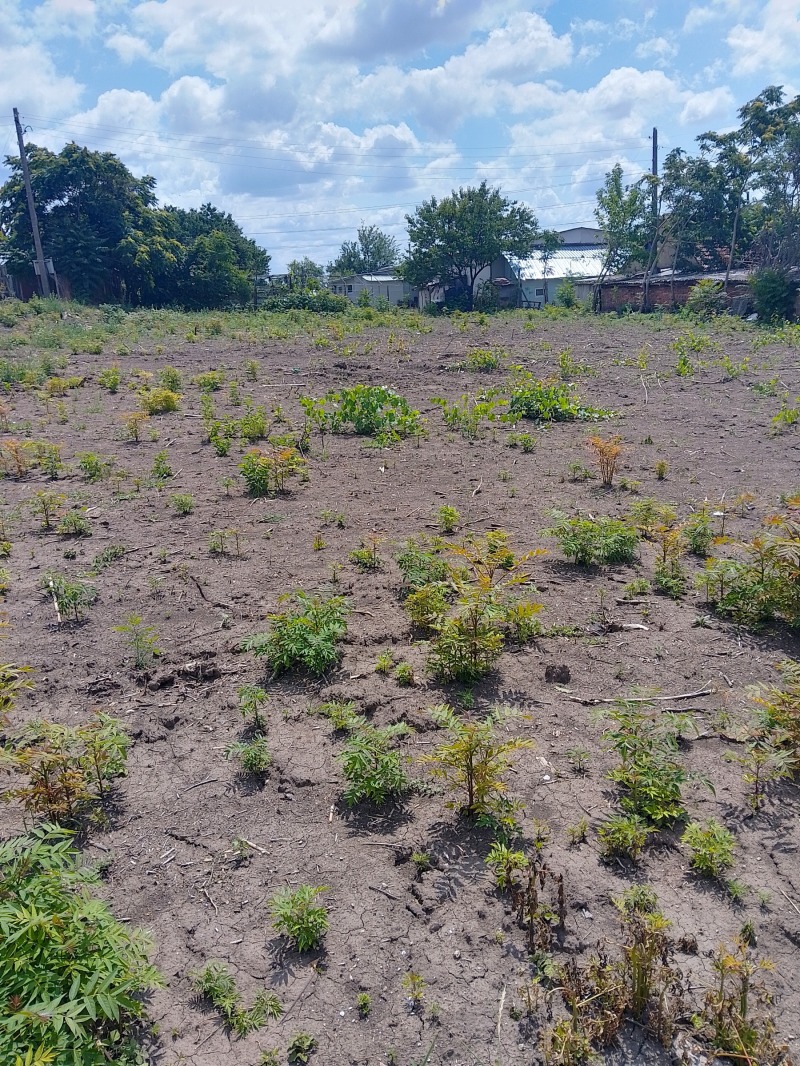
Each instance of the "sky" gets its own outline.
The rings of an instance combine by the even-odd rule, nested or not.
[[[28,141],[59,151],[68,141],[117,154],[136,175],[154,175],[159,202],[190,208],[209,202],[233,215],[247,233],[271,254],[273,272],[304,254],[325,265],[362,222],[377,225],[406,245],[405,216],[424,200],[485,180],[533,209],[542,226],[559,228],[592,223],[596,192],[608,170],[619,161],[632,182],[651,168],[652,128],[657,127],[660,156],[676,146],[692,151],[696,135],[733,128],[738,108],[770,84],[783,85],[788,96],[800,94],[800,0],[605,0],[604,4],[565,0],[91,0],[0,0],[0,155],[17,154],[12,108],[18,106]],[[0,183],[9,174],[0,163]]]

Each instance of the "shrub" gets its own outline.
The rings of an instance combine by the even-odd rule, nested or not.
[[[73,727],[62,726],[42,720],[30,722],[7,745],[0,753],[0,760],[7,770],[27,777],[27,783],[6,793],[3,798],[18,800],[27,811],[58,823],[75,823],[85,815],[95,813],[98,804],[105,800],[112,779],[125,774],[127,752],[130,740],[121,728],[118,720],[98,712],[87,724]]]
[[[439,509],[437,515],[437,521],[440,529],[444,534],[449,535],[455,532],[458,527],[461,517],[460,512],[454,507],[447,505],[442,505]]]
[[[71,616],[75,622],[80,621],[88,607],[94,602],[97,597],[96,589],[91,585],[78,579],[72,580],[65,576],[54,571],[47,571],[41,582],[41,586],[44,592],[52,597],[56,602],[58,610],[65,616]]]
[[[728,304],[728,298],[721,283],[709,279],[702,279],[690,289],[685,305],[686,309],[701,318],[706,319],[726,312]]]
[[[199,373],[193,380],[195,384],[199,387],[200,391],[207,393],[219,390],[225,383],[225,377],[223,372],[218,370],[211,370]]]
[[[327,911],[324,905],[316,903],[317,897],[328,889],[324,886],[312,886],[302,885],[296,889],[284,888],[273,897],[270,906],[273,928],[289,937],[298,951],[303,952],[317,948],[328,930],[329,921]]]
[[[358,384],[340,391],[327,393],[323,401],[312,401],[323,408],[328,418],[331,432],[344,433],[349,426],[356,434],[374,437],[382,444],[387,444],[404,437],[420,435],[423,424],[418,411],[411,408],[406,399],[387,387]]]
[[[574,285],[570,278],[565,278],[556,289],[555,298],[557,305],[567,308],[573,308],[577,306],[577,298]]]
[[[635,558],[638,542],[637,530],[623,520],[605,517],[595,519],[569,518],[559,512],[553,512],[552,517],[556,520],[554,526],[544,531],[548,535],[556,537],[566,557],[583,566],[628,563]]]
[[[134,614],[128,617],[125,622],[114,627],[115,631],[121,633],[125,640],[136,670],[143,671],[149,668],[160,653],[160,650],[157,645],[158,636],[154,627],[145,624],[139,616]]]
[[[97,482],[107,476],[113,464],[113,460],[109,460],[90,452],[77,453],[78,466],[86,480],[90,482]]]
[[[598,829],[598,836],[602,854],[607,857],[611,858],[619,856],[625,857],[635,862],[639,856],[653,830],[640,818],[634,815],[616,815],[606,820]]]
[[[430,764],[432,774],[443,781],[448,791],[455,793],[457,798],[447,804],[471,815],[495,820],[502,825],[509,825],[516,807],[506,796],[505,776],[511,767],[511,753],[534,745],[525,738],[503,736],[500,729],[519,715],[509,708],[496,708],[480,721],[464,721],[446,704],[432,708],[429,713],[438,727],[447,731],[448,739],[438,744],[432,753],[423,756],[424,761]]]
[[[528,373],[518,375],[517,382],[510,395],[508,413],[511,420],[522,418],[540,422],[587,420],[597,420],[611,416],[609,411],[583,404],[572,385],[562,382],[549,382],[537,381]]]
[[[275,993],[263,990],[257,993],[252,1006],[248,1009],[243,1006],[241,994],[231,973],[225,965],[211,960],[199,971],[190,972],[189,976],[194,990],[197,995],[207,1000],[219,1011],[228,1027],[238,1036],[245,1036],[263,1027],[269,1020],[279,1018],[283,1012],[283,1008]]]
[[[408,733],[408,727],[401,723],[379,729],[366,724],[356,729],[348,740],[344,749],[338,756],[347,785],[344,794],[345,801],[351,806],[364,800],[379,804],[394,796],[399,796],[409,788],[409,781],[404,769],[405,758],[393,746],[395,739]]]
[[[193,511],[194,505],[193,497],[191,493],[176,493],[171,496],[171,501],[173,506],[178,514],[184,516],[189,514]]]
[[[272,761],[267,738],[263,736],[258,736],[251,740],[233,743],[225,749],[226,758],[232,758],[238,761],[244,773],[261,774],[266,773],[270,766]]]
[[[0,1059],[6,1063],[81,1063],[85,1066],[103,1066],[109,1061],[131,1061],[128,1057],[136,1020],[144,1014],[140,995],[161,985],[160,977],[148,961],[149,942],[144,934],[117,922],[106,903],[92,894],[100,876],[83,862],[67,831],[44,825],[0,844],[0,977],[4,1006],[0,1016]]]
[[[159,385],[163,388],[175,393],[179,393],[181,386],[181,376],[179,371],[174,367],[169,365],[162,368],[158,376]]]
[[[691,822],[686,828],[680,840],[691,850],[690,862],[693,869],[706,876],[717,878],[722,877],[733,864],[733,852],[735,845],[735,837],[717,820],[710,818],[705,823]]]
[[[117,392],[121,381],[121,373],[119,367],[115,365],[101,371],[98,376],[98,382],[101,387],[106,388],[109,392],[113,394]]]
[[[59,523],[57,531],[60,535],[67,536],[91,536],[91,526],[88,519],[80,511],[72,510],[64,514]]]
[[[416,539],[412,538],[407,541],[405,547],[395,558],[403,576],[403,584],[400,595],[408,595],[411,591],[420,589],[435,582],[444,582],[448,580],[451,571],[447,562],[441,555],[443,545],[438,541],[430,541],[421,537]]]
[[[346,633],[346,616],[349,609],[344,597],[332,596],[326,599],[299,591],[293,594],[296,607],[268,615],[271,627],[268,633],[255,634],[245,642],[244,647],[258,657],[265,658],[274,674],[278,675],[292,668],[304,669],[313,676],[319,677],[338,663],[339,655],[336,645]]]
[[[797,284],[784,270],[767,268],[758,271],[750,278],[750,287],[753,293],[755,308],[760,320],[768,322],[792,318]]]
[[[178,410],[181,396],[169,389],[159,387],[140,394],[140,405],[144,413],[150,416],[165,413],[173,412]]]
[[[289,478],[301,475],[307,464],[294,447],[283,447],[267,452],[257,448],[251,449],[241,461],[239,468],[247,486],[247,490],[250,495],[256,497],[270,496],[286,491],[286,485]]]
[[[618,469],[622,449],[619,435],[609,439],[604,439],[598,436],[589,437],[589,444],[594,453],[594,457],[600,472],[603,487],[608,488],[612,487],[614,476]]]

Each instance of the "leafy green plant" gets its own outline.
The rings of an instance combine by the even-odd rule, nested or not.
[[[266,660],[273,673],[277,675],[293,668],[304,669],[313,676],[320,677],[339,662],[339,652],[335,645],[345,636],[348,607],[344,598],[339,596],[324,598],[297,591],[292,596],[295,602],[295,607],[268,615],[270,631],[253,635],[244,642],[245,649]]]
[[[389,674],[392,670],[394,666],[394,659],[393,654],[389,648],[380,653],[376,661],[375,668],[375,672],[384,676]]]
[[[235,742],[227,746],[225,750],[226,758],[236,760],[244,773],[257,774],[265,774],[272,762],[267,738],[263,736],[257,736],[250,740]]]
[[[356,1004],[360,1017],[367,1018],[371,1011],[371,998],[368,992],[363,992],[358,994]]]
[[[512,849],[503,841],[494,841],[484,861],[493,870],[497,887],[502,890],[520,889],[522,882],[522,875],[527,874],[530,865],[523,851]]]
[[[158,382],[161,387],[176,394],[180,392],[182,382],[180,372],[174,367],[169,365],[162,368],[158,375]]]
[[[635,815],[628,814],[609,817],[598,829],[598,837],[602,855],[612,858],[619,856],[625,857],[635,862],[638,858],[653,830],[643,819]]]
[[[225,383],[225,376],[223,372],[219,370],[211,370],[199,373],[192,381],[198,386],[201,392],[212,392],[221,389]]]
[[[431,541],[421,537],[408,539],[404,548],[395,558],[403,576],[403,583],[400,596],[408,596],[411,592],[436,583],[446,583],[450,577],[450,566],[442,556],[443,545],[441,541]]]
[[[88,608],[97,598],[96,589],[91,585],[78,579],[71,580],[66,576],[53,571],[47,571],[41,581],[41,586],[44,592],[54,600],[58,611],[65,616],[71,617],[76,622],[80,621]]]
[[[31,721],[0,750],[0,763],[7,771],[27,777],[27,783],[5,793],[3,799],[19,801],[25,810],[58,823],[76,823],[86,815],[96,814],[98,807],[106,798],[111,782],[125,773],[127,752],[130,741],[117,719],[99,712],[86,724],[73,727],[63,726],[42,720]]]
[[[140,393],[139,402],[143,412],[149,416],[178,411],[181,396],[169,389],[159,387]]]
[[[389,444],[402,438],[418,436],[423,432],[423,422],[418,411],[411,408],[406,399],[387,387],[358,384],[349,388],[344,388],[336,392],[328,392],[322,401],[312,401],[311,405],[302,403],[309,418],[321,427],[326,419],[332,433],[344,433],[350,427],[356,434],[373,437],[381,444]]]
[[[261,686],[254,684],[247,684],[239,687],[238,692],[239,709],[246,722],[251,723],[254,729],[259,732],[266,728],[266,723],[262,716],[262,708],[268,699],[267,693]]]
[[[296,1064],[303,1066],[308,1063],[311,1056],[318,1048],[318,1042],[316,1038],[310,1034],[305,1032],[299,1032],[293,1036],[288,1045],[287,1050],[287,1060],[290,1066],[296,1066]]]
[[[271,899],[270,908],[273,928],[289,938],[299,952],[312,950],[318,947],[327,932],[329,923],[328,914],[326,907],[316,902],[318,897],[328,889],[324,886],[315,886],[301,885],[297,889],[283,888]]]
[[[378,550],[381,539],[375,535],[370,535],[362,541],[360,547],[350,552],[348,558],[361,570],[365,572],[379,570],[383,566]]]
[[[103,369],[98,375],[98,384],[113,394],[117,392],[121,382],[121,375],[120,368],[116,365]]]
[[[255,497],[273,496],[286,491],[287,483],[290,478],[302,475],[307,464],[295,447],[274,448],[269,452],[256,448],[249,450],[238,465],[247,486],[248,493]]]
[[[442,409],[444,422],[447,427],[458,432],[468,440],[477,440],[483,435],[484,423],[492,424],[501,417],[501,408],[507,407],[507,401],[501,397],[496,389],[488,389],[476,395],[464,394],[458,402],[450,403],[438,396],[431,401]]]
[[[36,516],[40,517],[43,529],[50,530],[61,506],[67,498],[62,494],[44,490],[39,490],[27,502],[32,513]]]
[[[123,623],[114,627],[115,631],[122,634],[133,662],[134,668],[138,671],[144,671],[149,669],[160,654],[160,650],[157,645],[158,635],[154,627],[144,623],[140,616],[134,614],[129,616]]]
[[[620,758],[620,764],[607,773],[623,790],[621,804],[625,812],[656,826],[670,825],[684,814],[682,787],[688,779],[688,773],[678,757],[678,741],[687,723],[686,718],[667,713],[656,712],[646,704],[621,703],[605,712],[610,724],[603,733],[603,739]]]
[[[714,539],[714,534],[712,528],[711,517],[707,509],[703,507],[689,516],[683,524],[683,533],[690,551],[694,554],[703,558],[707,557],[709,549]]]
[[[222,962],[210,961],[200,970],[190,972],[189,976],[195,993],[212,1004],[222,1017],[229,1029],[241,1038],[265,1026],[268,1021],[278,1019],[283,1013],[283,1007],[274,992],[263,990],[258,992],[249,1008],[244,1007],[241,994],[229,969]]]
[[[681,840],[690,850],[691,856],[690,861],[691,867],[705,876],[719,878],[733,865],[733,852],[735,845],[735,837],[723,825],[713,818],[709,818],[705,823],[693,822],[688,824],[682,835]]]
[[[515,805],[507,799],[505,777],[512,764],[511,756],[516,751],[532,747],[532,742],[526,738],[503,736],[501,730],[519,715],[510,708],[495,708],[481,720],[467,721],[461,719],[447,704],[433,707],[429,713],[437,726],[447,732],[448,739],[439,743],[432,753],[423,756],[423,761],[429,764],[433,776],[443,781],[446,788],[457,796],[448,805],[475,817],[486,816],[506,825],[512,818]]]
[[[538,422],[554,422],[582,420],[596,421],[610,417],[611,411],[583,404],[572,385],[564,382],[538,381],[528,372],[517,372],[511,389],[508,411],[509,418],[513,421],[523,418]]]
[[[410,663],[403,661],[398,663],[394,671],[394,677],[398,684],[403,687],[410,687],[414,685],[415,679],[413,667]]]
[[[437,515],[437,522],[442,533],[446,535],[450,535],[454,533],[458,527],[461,517],[460,512],[454,507],[447,505],[442,505],[439,509]]]
[[[177,513],[183,516],[190,514],[194,508],[194,499],[192,493],[176,493],[171,496],[171,502]]]
[[[168,459],[168,455],[166,450],[162,450],[155,455],[151,469],[151,478],[157,485],[161,485],[173,477],[173,472]]]
[[[547,535],[556,537],[565,556],[581,566],[628,563],[634,560],[638,544],[637,530],[623,520],[607,517],[591,518],[569,517],[559,512],[552,512],[553,526],[543,531]]]
[[[148,963],[149,941],[143,933],[117,922],[107,904],[93,894],[100,875],[82,860],[69,832],[46,824],[0,843],[0,981],[5,1006],[0,1016],[0,1059],[8,1064],[81,1063],[85,1066],[104,1066],[109,1060],[128,1061],[137,1021],[144,1015],[142,995],[162,984],[157,971]]]
[[[347,785],[344,794],[345,801],[351,806],[365,800],[380,805],[391,797],[400,795],[408,789],[410,784],[404,769],[406,759],[394,746],[394,741],[410,732],[402,722],[379,729],[369,725],[361,725],[350,736],[343,751],[338,756]]]
[[[91,536],[91,526],[89,521],[81,511],[75,510],[70,510],[63,515],[57,527],[57,532],[63,536]]]

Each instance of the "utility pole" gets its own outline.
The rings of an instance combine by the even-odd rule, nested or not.
[[[654,179],[658,179],[658,129],[654,127],[652,131],[652,174]],[[657,182],[654,180],[651,193],[652,201],[652,212],[654,219],[657,215],[658,209],[658,201]]]
[[[49,277],[41,243],[38,222],[24,143],[23,132],[18,113],[18,109],[14,106],[13,113],[26,192],[37,262],[39,269],[39,276],[42,295],[46,297],[50,295]]]

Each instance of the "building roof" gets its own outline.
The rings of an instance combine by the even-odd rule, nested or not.
[[[389,283],[403,280],[394,274],[364,274],[360,276],[364,279],[363,280],[368,282]]]
[[[685,272],[666,269],[650,275],[649,286],[677,282],[698,282],[702,280],[709,280],[720,283],[724,283],[726,276],[725,271],[713,272]],[[632,275],[607,276],[603,281],[604,286],[641,286],[645,277],[642,272]],[[744,268],[737,268],[730,271],[728,277],[728,281],[745,282],[751,277],[751,270]]]
[[[584,277],[595,277],[601,272],[607,249],[599,247],[586,247],[578,249],[559,249],[547,262],[547,278]],[[513,265],[520,270],[521,281],[544,280],[544,270],[540,256],[536,255],[525,260],[517,261]]]

